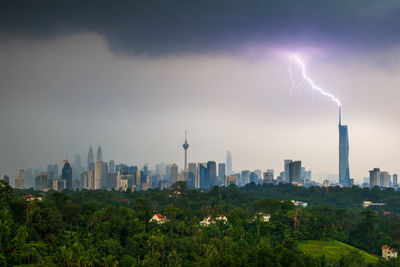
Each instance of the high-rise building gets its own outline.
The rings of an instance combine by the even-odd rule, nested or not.
[[[393,174],[393,186],[396,187],[398,186],[398,175],[397,174]]]
[[[115,168],[115,164],[114,160],[110,160],[109,162],[109,166],[108,170],[109,168],[109,173],[116,173]]]
[[[96,161],[97,162],[103,161],[102,152],[100,145],[98,147]]]
[[[178,180],[178,166],[176,164],[172,164],[171,166],[170,173],[170,183],[173,184],[177,182]]]
[[[24,187],[27,188],[35,188],[36,182],[35,184],[35,180],[33,176],[33,172],[32,168],[29,168],[25,171],[24,176]]]
[[[251,172],[250,175],[250,183],[254,183],[257,184],[258,182],[258,177],[256,173],[255,172]]]
[[[387,171],[383,171],[381,172],[380,173],[380,186],[383,187],[387,188],[390,187],[390,183],[389,174]]]
[[[289,163],[289,182],[292,183],[297,182],[295,183],[300,183],[301,179],[301,161],[294,161]]]
[[[40,172],[40,173],[36,178],[36,187],[35,185],[36,190],[40,190],[41,191],[46,188],[48,188],[48,176],[47,172]]]
[[[233,176],[227,175],[226,174],[225,181],[225,186],[236,185],[238,185],[238,176],[232,175]]]
[[[350,181],[349,160],[349,149],[348,130],[347,126],[341,124],[341,106],[339,109],[339,126],[338,124],[339,130],[339,184],[343,186],[350,186]]]
[[[290,182],[289,175],[289,166],[292,161],[293,160],[287,159],[285,160],[284,161],[284,181],[281,182],[285,183],[289,183]]]
[[[18,176],[15,180],[15,188],[18,189],[24,189],[24,170],[19,170],[18,175]]]
[[[48,178],[49,180],[58,179],[58,165],[56,164],[49,164],[47,167]]]
[[[206,187],[209,189],[213,188],[214,186],[218,185],[217,173],[216,166],[216,162],[214,161],[209,161],[207,162],[206,181]]]
[[[196,188],[196,178],[197,172],[196,163],[189,163],[188,166],[188,173],[187,186],[192,189],[195,188]]]
[[[143,170],[144,176],[148,176],[149,172],[149,168],[147,163],[143,165]]]
[[[273,183],[274,177],[273,173],[271,172],[267,172],[269,171],[263,173],[263,183],[268,184]]]
[[[226,167],[225,163],[219,163],[218,166],[218,178],[219,182],[218,180],[219,185],[223,185],[225,183]]]
[[[82,171],[81,159],[80,155],[75,155],[74,158],[73,172],[74,176],[74,180],[80,180],[80,176],[83,170]]]
[[[71,190],[73,190],[74,189],[73,180],[72,168],[68,161],[69,160],[64,160],[63,162],[62,175],[62,179],[66,181],[66,189]]]
[[[187,142],[187,133],[185,130],[185,141],[183,145],[184,151],[184,169],[186,172],[187,168],[187,151],[189,147],[189,144]]]
[[[378,168],[374,168],[374,169],[369,171],[370,175],[370,188],[374,188],[375,186],[379,186],[380,184],[380,169]]]
[[[87,165],[87,169],[88,171],[93,170],[94,170],[95,166],[94,159],[94,155],[92,146],[90,144],[88,155]]]
[[[258,184],[262,183],[262,179],[263,179],[262,175],[262,171],[261,169],[257,169],[253,172],[255,172],[258,178],[257,180],[257,184]]]
[[[198,184],[196,188],[204,189],[208,189],[208,185],[206,180],[207,164],[208,163],[198,163],[198,167],[197,169],[198,173],[197,177],[198,181]]]
[[[108,179],[109,177],[108,182],[108,189],[118,188],[117,187],[117,177],[115,173],[109,173],[108,176],[109,176]]]
[[[241,173],[241,178],[239,184],[239,186],[244,186],[249,183],[250,183],[250,172],[251,174],[250,170],[243,170]]]
[[[88,172],[87,185],[87,189],[94,189],[95,179],[95,170],[89,170]]]
[[[232,156],[231,151],[228,151],[226,157],[226,167],[227,175],[231,175],[233,171],[232,170]]]
[[[95,164],[94,180],[94,184],[93,186],[95,190],[98,189],[100,189],[107,188],[108,182],[108,164],[105,162],[101,161],[97,161]]]
[[[10,180],[9,176],[5,175],[3,176],[3,180],[9,184],[10,182]]]

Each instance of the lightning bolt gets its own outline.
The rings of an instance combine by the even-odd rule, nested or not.
[[[306,67],[305,65],[300,58],[296,55],[291,55],[290,58],[290,62],[288,70],[289,71],[291,80],[295,88],[297,88],[297,86],[293,78],[293,73],[292,68],[293,62],[297,63],[300,66],[303,77],[311,86],[313,90],[317,91],[323,95],[327,97],[328,97],[340,107],[341,107],[341,102],[333,95],[327,92],[322,88],[316,85],[315,84],[310,77],[309,78],[306,72]]]

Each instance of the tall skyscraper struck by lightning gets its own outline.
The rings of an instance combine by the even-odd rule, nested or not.
[[[339,126],[338,124],[339,130],[339,181],[340,185],[345,186],[349,186],[350,184],[349,160],[349,151],[348,130],[347,125],[342,125],[341,122],[341,107],[339,107]]]

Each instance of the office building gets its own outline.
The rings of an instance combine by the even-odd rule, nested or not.
[[[74,158],[73,171],[74,180],[77,181],[77,180],[80,181],[80,176],[83,170],[82,171],[81,159],[80,155],[75,155]],[[75,185],[75,187],[79,187],[77,186]]]
[[[225,183],[226,167],[225,163],[219,163],[218,166],[218,183],[219,185],[223,185]]]
[[[398,185],[398,174],[393,174],[393,187],[397,187]]]
[[[114,160],[110,160],[109,163],[109,169],[108,167],[109,173],[116,173],[115,168],[115,164]]]
[[[187,186],[192,189],[195,188],[196,188],[196,178],[197,172],[196,163],[189,163],[188,166],[188,173]]]
[[[343,186],[349,186],[350,184],[349,158],[349,148],[348,133],[348,129],[346,125],[342,125],[341,122],[341,106],[339,109],[339,126],[338,124],[339,130],[339,184]]]
[[[5,175],[3,176],[3,180],[9,184],[10,184],[10,180],[9,176]]]
[[[378,184],[382,187],[389,188],[390,186],[390,182],[389,173],[387,171],[384,171],[380,172],[380,184]]]
[[[34,177],[36,178],[35,185],[36,190],[40,190],[41,191],[46,188],[48,188],[48,176],[47,172],[40,172],[38,176]]]
[[[231,175],[233,171],[232,170],[232,156],[231,151],[228,151],[226,157],[226,173],[227,175]]]
[[[69,164],[68,160],[64,160],[63,162],[62,175],[62,179],[66,181],[66,189],[71,190],[73,190],[74,189],[73,180],[72,166]]]
[[[244,186],[249,183],[250,183],[250,172],[251,174],[250,170],[243,170],[241,173],[241,179],[239,180],[240,182],[239,181],[239,186]]]
[[[176,183],[178,180],[178,166],[176,164],[172,164],[170,168],[171,168],[170,171],[170,183],[171,185]]]
[[[217,173],[216,168],[216,162],[214,161],[209,161],[207,162],[206,181],[206,187],[209,189],[213,188],[214,186],[218,185]]]
[[[289,182],[292,183],[300,183],[301,181],[301,161],[293,161],[289,163]]]
[[[288,183],[290,182],[289,175],[289,166],[291,162],[292,164],[292,160],[288,159],[287,159],[285,160],[284,161],[284,178],[282,182],[284,183]]]
[[[91,145],[90,145],[88,154],[87,167],[87,171],[92,170],[96,169],[95,168],[94,157],[93,149]]]
[[[374,169],[369,171],[370,173],[370,188],[374,188],[375,186],[379,186],[380,184],[380,169],[378,168],[374,168]]]
[[[263,183],[264,183],[268,184],[273,183],[274,177],[274,173],[270,171],[267,170],[267,171],[263,173]]]
[[[100,189],[107,188],[108,182],[108,164],[105,162],[101,161],[97,161],[95,164],[94,180],[94,184],[93,186],[95,190]],[[101,160],[101,149],[100,152],[100,157],[99,157]]]
[[[204,189],[208,189],[208,185],[206,180],[207,164],[208,163],[198,163],[198,176],[197,174],[198,182],[198,187],[196,188]]]
[[[18,175],[18,176],[15,180],[15,188],[18,189],[24,189],[24,170],[19,170]]]

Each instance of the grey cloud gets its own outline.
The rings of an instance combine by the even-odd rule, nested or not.
[[[380,49],[395,46],[400,42],[400,35],[395,34],[400,26],[400,2],[393,0],[350,0],[328,1],[313,0],[299,1],[219,0],[190,1],[182,0],[171,1],[159,0],[133,1],[89,1],[43,0],[39,1],[22,0],[18,1],[4,1],[0,10],[0,35],[3,40],[14,37],[25,38],[47,38],[63,34],[90,31],[100,34],[107,40],[111,50],[118,53],[156,55],[228,51],[235,52],[255,43],[265,45],[282,45],[288,48],[312,44],[344,48],[353,52],[368,49]]]

